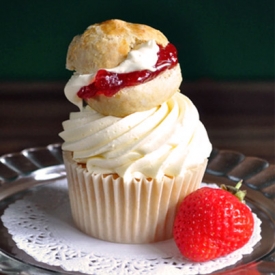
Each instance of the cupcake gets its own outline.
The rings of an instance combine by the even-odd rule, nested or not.
[[[191,101],[179,91],[182,78],[176,49],[161,32],[146,25],[128,23],[120,20],[110,20],[88,27],[82,35],[74,37],[68,49],[66,67],[75,72],[65,87],[65,94],[68,100],[79,107],[79,111],[71,113],[69,119],[63,122],[64,131],[59,134],[64,141],[62,145],[64,161],[67,173],[70,203],[74,222],[79,229],[92,237],[107,241],[121,243],[146,243],[162,241],[173,237],[173,224],[176,212],[183,198],[199,187],[206,168],[208,158],[212,149],[205,129],[199,118],[198,111]]]

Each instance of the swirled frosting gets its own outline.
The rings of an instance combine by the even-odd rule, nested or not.
[[[174,96],[160,106],[154,108],[147,111],[134,113],[122,118],[102,115],[87,106],[79,112],[72,112],[68,121],[63,122],[64,131],[59,134],[64,141],[61,149],[73,152],[73,158],[76,162],[86,164],[87,170],[94,173],[106,174],[115,173],[124,178],[125,181],[130,181],[134,178],[139,178],[143,176],[151,178],[161,179],[164,175],[173,177],[183,175],[186,169],[189,169],[203,162],[210,154],[212,147],[209,141],[207,133],[203,125],[200,121],[198,112],[196,108],[188,98],[182,94],[176,93]]]

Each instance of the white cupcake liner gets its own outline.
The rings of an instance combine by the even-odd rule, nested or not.
[[[162,241],[173,237],[173,224],[176,213],[180,203],[186,195],[199,188],[203,176],[205,171],[207,160],[203,163],[186,171],[183,177],[165,177],[159,182],[153,179],[141,178],[143,179],[135,179],[130,183],[124,183],[123,178],[113,174],[106,175],[90,173],[81,164],[77,164],[72,158],[72,153],[64,151],[63,156],[67,173],[69,193],[72,215],[75,223],[78,228],[85,233],[93,237],[107,241],[121,243],[146,243]]]

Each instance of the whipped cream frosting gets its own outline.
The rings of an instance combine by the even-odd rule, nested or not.
[[[110,69],[102,68],[107,71],[117,73],[127,73],[135,71],[145,70],[156,71],[155,65],[158,59],[159,46],[156,44],[155,40],[150,40],[141,44],[136,48],[130,51],[127,56],[125,60],[116,67]],[[82,99],[77,96],[77,92],[84,86],[89,85],[93,80],[97,72],[94,72],[90,74],[82,74],[74,73],[70,79],[67,83],[65,87],[65,95],[68,100],[75,105],[82,109],[83,105]]]
[[[62,147],[63,150],[73,152],[73,159],[79,163],[84,163],[90,172],[103,174],[116,173],[126,181],[130,181],[134,178],[140,178],[144,176],[150,178],[161,179],[164,175],[173,177],[183,175],[186,169],[191,169],[204,161],[210,154],[212,147],[205,129],[199,118],[198,111],[191,101],[187,97],[177,92],[174,96],[160,106],[154,108],[147,111],[134,113],[122,118],[111,116],[105,116],[98,113],[88,106],[83,107],[83,111],[71,113],[69,120],[63,122],[64,131],[60,133],[60,137],[64,140]]]
[[[105,70],[116,73],[127,73],[135,71],[146,70],[155,71],[156,69],[155,65],[158,59],[158,55],[157,54],[159,51],[159,47],[154,40],[150,40],[141,44],[136,48],[130,51],[128,54],[126,59],[116,67],[111,69],[105,69]]]

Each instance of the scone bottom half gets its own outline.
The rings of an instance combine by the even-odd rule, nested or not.
[[[120,117],[124,117],[132,113],[144,111],[151,109],[160,105],[165,102],[175,94],[179,89],[182,79],[180,66],[178,62],[177,51],[174,45],[170,43],[164,35],[158,30],[146,25],[130,23],[118,19],[114,19],[91,25],[85,30],[83,34],[75,36],[69,46],[67,54],[66,68],[75,72],[65,88],[65,93],[69,101],[81,108],[83,102],[98,112],[104,115],[110,115]]]

